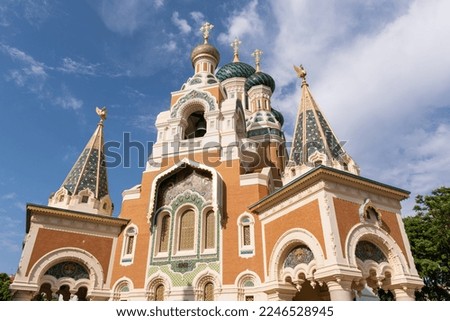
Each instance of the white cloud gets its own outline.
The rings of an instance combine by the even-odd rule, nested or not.
[[[426,193],[437,186],[450,184],[449,153],[443,143],[443,137],[448,134],[447,118],[441,116],[450,106],[450,44],[447,40],[450,30],[450,21],[447,14],[450,10],[450,3],[446,1],[399,1],[394,4],[384,1],[357,4],[353,1],[345,1],[329,8],[329,1],[285,1],[283,6],[273,5],[275,30],[266,29],[267,42],[275,44],[272,50],[266,50],[266,70],[276,79],[277,87],[273,100],[275,107],[280,107],[286,117],[286,130],[292,130],[300,98],[299,82],[292,68],[293,64],[303,64],[308,72],[308,81],[313,94],[339,137],[349,141],[346,148],[362,168],[362,175],[412,191],[412,199],[418,193]],[[411,207],[413,202],[409,201],[406,206]]]
[[[205,21],[204,14],[198,11],[194,11],[190,13],[191,18],[194,20],[197,25],[200,25],[204,23]]]
[[[24,67],[21,69],[24,76],[32,76],[39,77],[44,79],[48,76],[45,70],[47,67],[42,62],[36,61],[33,57],[18,49],[4,44],[0,43],[0,50],[2,51],[15,61],[17,61],[23,65]]]
[[[11,200],[16,198],[17,196],[18,195],[14,192],[9,193],[5,194],[0,197],[1,200]]]
[[[73,95],[66,91],[64,95],[62,96],[55,97],[54,102],[54,104],[61,107],[65,109],[69,109],[76,110],[80,109],[83,105],[83,101],[73,96]]]
[[[218,37],[219,42],[223,44],[229,44],[237,37],[240,39],[247,37],[255,38],[265,33],[264,23],[258,12],[258,0],[253,0],[247,4],[249,5],[239,9],[239,11],[232,12],[227,20],[227,33],[221,33]],[[250,47],[252,44],[246,44]]]
[[[65,57],[62,61],[62,66],[57,69],[61,71],[67,73],[80,74],[94,76],[96,75],[97,71],[98,64],[92,64],[81,62],[75,61],[69,57]]]
[[[119,0],[102,0],[99,4],[97,8],[102,19],[107,28],[122,35],[131,35],[144,26],[150,21],[155,9],[160,7],[165,3],[161,0],[158,0],[152,3],[146,0],[129,0],[125,1]]]
[[[130,121],[130,125],[134,127],[135,128],[151,133],[156,133],[156,128],[154,124],[155,124],[156,117],[154,115],[150,114],[145,114],[143,115],[137,115],[133,117]]]
[[[157,8],[159,8],[163,6],[164,4],[164,0],[154,0],[154,6]]]
[[[176,10],[172,15],[171,21],[177,26],[181,33],[186,34],[190,33],[192,29],[190,25],[188,24],[187,20],[179,18],[179,14]]]
[[[38,27],[49,18],[53,10],[53,0],[23,0],[19,1],[15,0],[2,0],[2,2],[0,5],[0,26],[7,27],[11,25],[11,21],[16,17],[19,17],[24,19],[30,24],[36,27]]]

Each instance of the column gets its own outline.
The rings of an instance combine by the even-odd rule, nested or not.
[[[396,301],[415,301],[415,291],[416,290],[405,287],[401,288],[398,288],[390,291],[393,291],[396,299]]]
[[[351,286],[352,282],[350,281],[328,281],[326,283],[328,287],[330,293],[330,297],[331,301],[352,301],[354,296]]]

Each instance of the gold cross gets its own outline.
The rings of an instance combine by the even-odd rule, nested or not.
[[[204,40],[204,44],[207,44],[208,42],[209,34],[210,30],[215,26],[208,22],[205,22],[200,29],[201,33],[202,32]]]

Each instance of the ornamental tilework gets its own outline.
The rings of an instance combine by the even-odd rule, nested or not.
[[[71,195],[75,195],[84,189],[88,189],[95,193],[97,184],[99,184],[98,189],[98,195],[94,196],[99,199],[108,194],[107,174],[105,164],[105,157],[103,153],[100,153],[100,164],[99,161],[99,151],[96,149],[86,148],[82,153],[65,180],[63,186],[68,190]],[[96,179],[98,174],[98,180]]]
[[[89,279],[89,274],[85,267],[80,264],[76,262],[62,262],[53,266],[46,271],[44,275],[49,275],[54,277],[57,279],[65,277],[71,278],[75,280],[84,279]]]
[[[195,277],[201,272],[208,268],[215,271],[215,272],[220,273],[219,265],[220,266],[219,262],[212,262],[210,263],[197,263],[192,271],[184,272],[184,273],[173,271],[171,265],[166,265],[157,267],[153,265],[149,270],[149,276],[158,271],[158,270],[167,275],[171,281],[173,286],[191,286]]]
[[[314,256],[311,250],[307,246],[303,245],[297,247],[290,251],[284,262],[284,267],[286,268],[287,267],[294,268],[299,264],[309,264],[314,258]]]
[[[370,242],[366,241],[359,241],[356,247],[355,253],[356,257],[360,259],[361,261],[372,260],[378,263],[387,262],[388,262],[386,257],[385,255],[377,246]]]
[[[192,90],[184,96],[179,99],[175,105],[173,105],[171,115],[172,118],[179,116],[178,113],[179,108],[184,104],[190,100],[195,99],[199,99],[203,100],[207,103],[209,112],[210,111],[212,111],[216,109],[215,104],[215,99],[210,95],[206,92],[201,92],[196,90]]]

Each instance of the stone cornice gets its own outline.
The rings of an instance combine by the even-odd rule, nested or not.
[[[400,201],[408,198],[410,193],[408,191],[391,186],[344,171],[321,165],[291,181],[280,189],[248,207],[249,210],[258,213],[260,213],[268,209],[317,183],[321,181],[325,182],[331,182],[357,188],[372,193],[381,195]]]
[[[52,207],[33,204],[27,204],[26,209],[27,216],[26,227],[26,233],[28,233],[30,228],[32,215],[37,214],[62,218],[83,222],[89,223],[93,223],[107,225],[113,227],[124,228],[129,222],[129,220],[107,216],[80,212]]]

